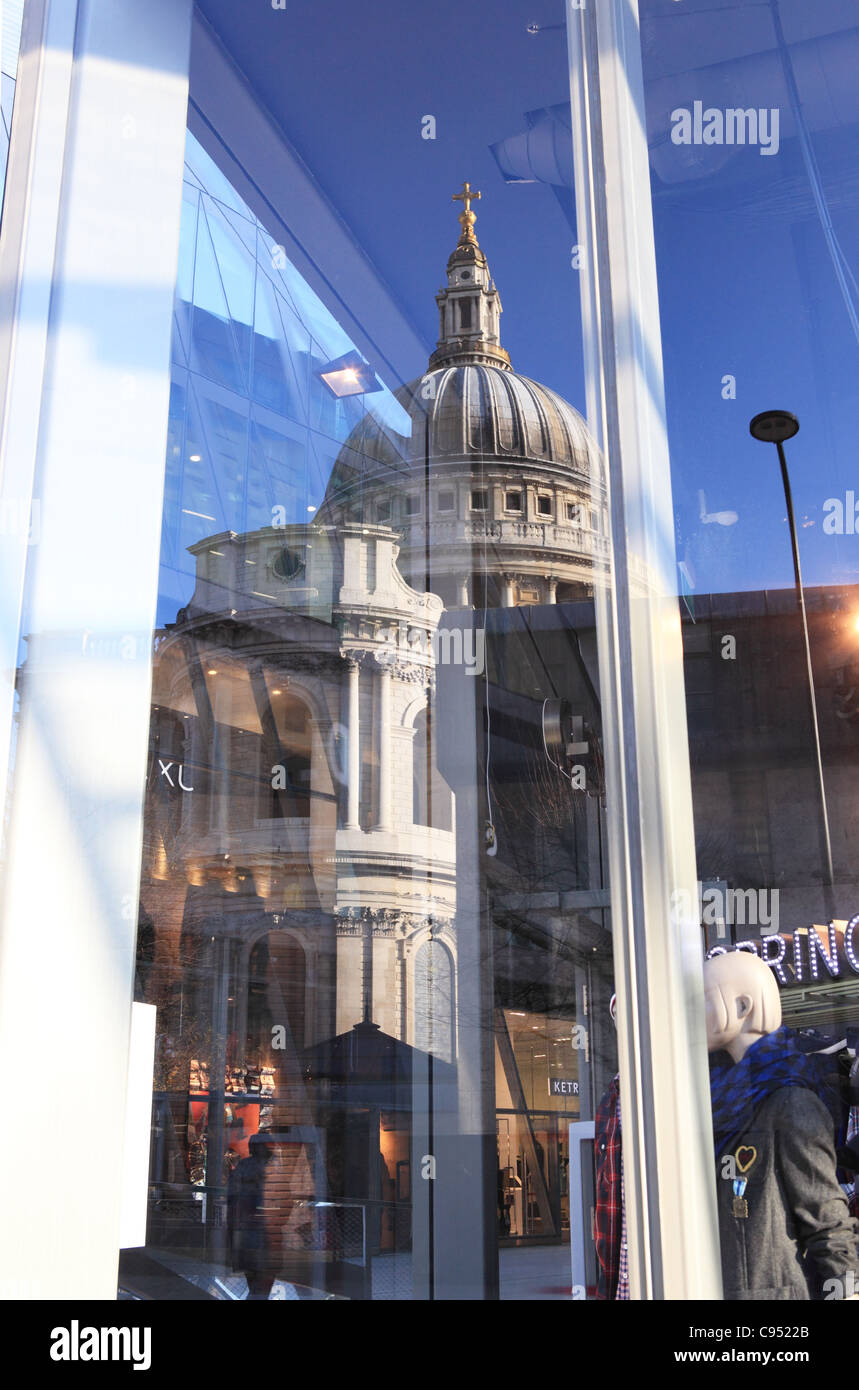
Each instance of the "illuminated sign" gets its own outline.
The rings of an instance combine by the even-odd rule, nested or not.
[[[579,1083],[577,1079],[559,1078],[550,1078],[549,1092],[551,1096],[578,1096],[579,1092]]]
[[[798,928],[792,933],[780,933],[763,936],[759,941],[749,940],[738,942],[735,947],[714,946],[707,953],[707,960],[730,949],[745,950],[758,955],[773,971],[780,985],[784,987],[815,984],[827,979],[837,979],[859,974],[859,913],[847,921],[831,921],[827,927],[816,925],[806,928]]]

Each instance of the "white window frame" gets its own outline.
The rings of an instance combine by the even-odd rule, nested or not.
[[[0,684],[0,779],[8,814],[0,890],[0,1052],[7,1075],[20,1071],[22,1048],[40,1112],[18,1117],[27,1133],[46,1128],[41,1112],[49,1095],[51,1136],[27,1145],[26,1180],[37,1201],[10,1200],[4,1212],[4,1242],[14,1255],[0,1274],[0,1296],[14,1299],[111,1300],[116,1298],[129,1052],[151,694],[151,677],[168,417],[172,315],[177,270],[188,86],[192,0],[28,0],[23,21],[0,250],[0,494],[39,502],[39,542],[28,546],[24,535],[0,548],[2,673]],[[110,1111],[112,1122],[98,1128],[97,1149],[77,1139],[96,1090]],[[0,1149],[0,1182],[7,1193],[20,1189],[22,1154],[15,1144]]]
[[[607,815],[631,1296],[635,1299],[706,1299],[722,1297],[703,997],[703,957],[697,903],[691,788],[673,535],[674,527],[666,421],[640,35],[637,0],[601,0],[597,5],[566,1],[588,423],[605,457],[610,497],[611,583],[595,579],[607,789]]]

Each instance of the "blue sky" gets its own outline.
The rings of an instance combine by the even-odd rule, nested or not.
[[[859,433],[858,350],[813,201],[780,68],[769,5],[745,0],[642,0],[649,133],[654,151],[654,208],[679,559],[686,557],[700,592],[784,586],[792,582],[790,548],[775,450],[748,437],[748,421],[758,410],[781,405],[799,415],[802,431],[788,446],[806,581],[812,584],[859,582],[859,537],[822,534],[823,504],[859,484],[856,456]],[[354,236],[431,349],[438,330],[434,297],[458,231],[451,195],[466,177],[483,192],[476,225],[503,301],[502,338],[517,370],[546,383],[583,408],[578,275],[569,265],[573,233],[567,192],[544,181],[506,183],[490,147],[526,129],[526,113],[568,101],[565,37],[561,0],[490,4],[488,0],[439,0],[431,6],[388,0],[318,5],[296,0],[284,11],[237,12],[229,0],[204,0],[204,7]],[[839,68],[839,54],[851,58],[851,34],[832,45],[829,32],[855,25],[855,8],[841,0],[824,0],[812,10],[799,0],[779,2],[829,213],[847,264],[859,276],[859,186],[852,167],[859,120],[859,85]],[[673,89],[706,99],[715,90],[729,104],[782,109],[779,153],[764,158],[756,148],[701,153],[698,175],[688,177],[688,151],[665,144]],[[733,526],[700,521],[702,491],[708,512],[736,512]],[[436,140],[421,139],[421,117],[436,119]],[[722,377],[736,378],[736,399],[722,399]],[[420,363],[402,363],[404,378],[421,369]]]

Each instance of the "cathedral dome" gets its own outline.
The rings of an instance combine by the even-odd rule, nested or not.
[[[428,452],[431,463],[466,462],[474,466],[495,461],[543,464],[575,475],[581,483],[601,477],[600,455],[581,415],[556,392],[508,368],[474,362],[438,367],[400,388],[395,395],[413,422],[410,436],[395,431],[366,416],[344,444],[341,462],[347,465],[361,455],[370,467],[364,474],[365,486],[380,464],[382,472],[393,466],[401,472],[404,461],[423,466]]]
[[[366,411],[341,448],[317,519],[324,523],[363,522],[394,527],[400,535],[400,564],[404,575],[418,582],[431,546],[439,591],[449,603],[455,589],[461,603],[475,587],[467,577],[473,567],[463,549],[484,544],[483,569],[496,575],[499,582],[479,590],[502,603],[553,600],[560,588],[571,599],[592,591],[594,568],[605,559],[607,523],[603,460],[582,416],[555,391],[515,372],[499,339],[500,299],[485,256],[476,240],[470,202],[479,195],[464,184],[461,238],[447,265],[447,285],[436,294],[441,334],[424,375],[399,388],[395,394],[411,424],[398,431]]]

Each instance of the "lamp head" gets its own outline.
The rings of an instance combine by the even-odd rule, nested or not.
[[[749,428],[751,434],[755,439],[776,444],[781,443],[795,435],[799,429],[799,422],[796,416],[786,410],[769,410],[757,414],[750,422]]]

